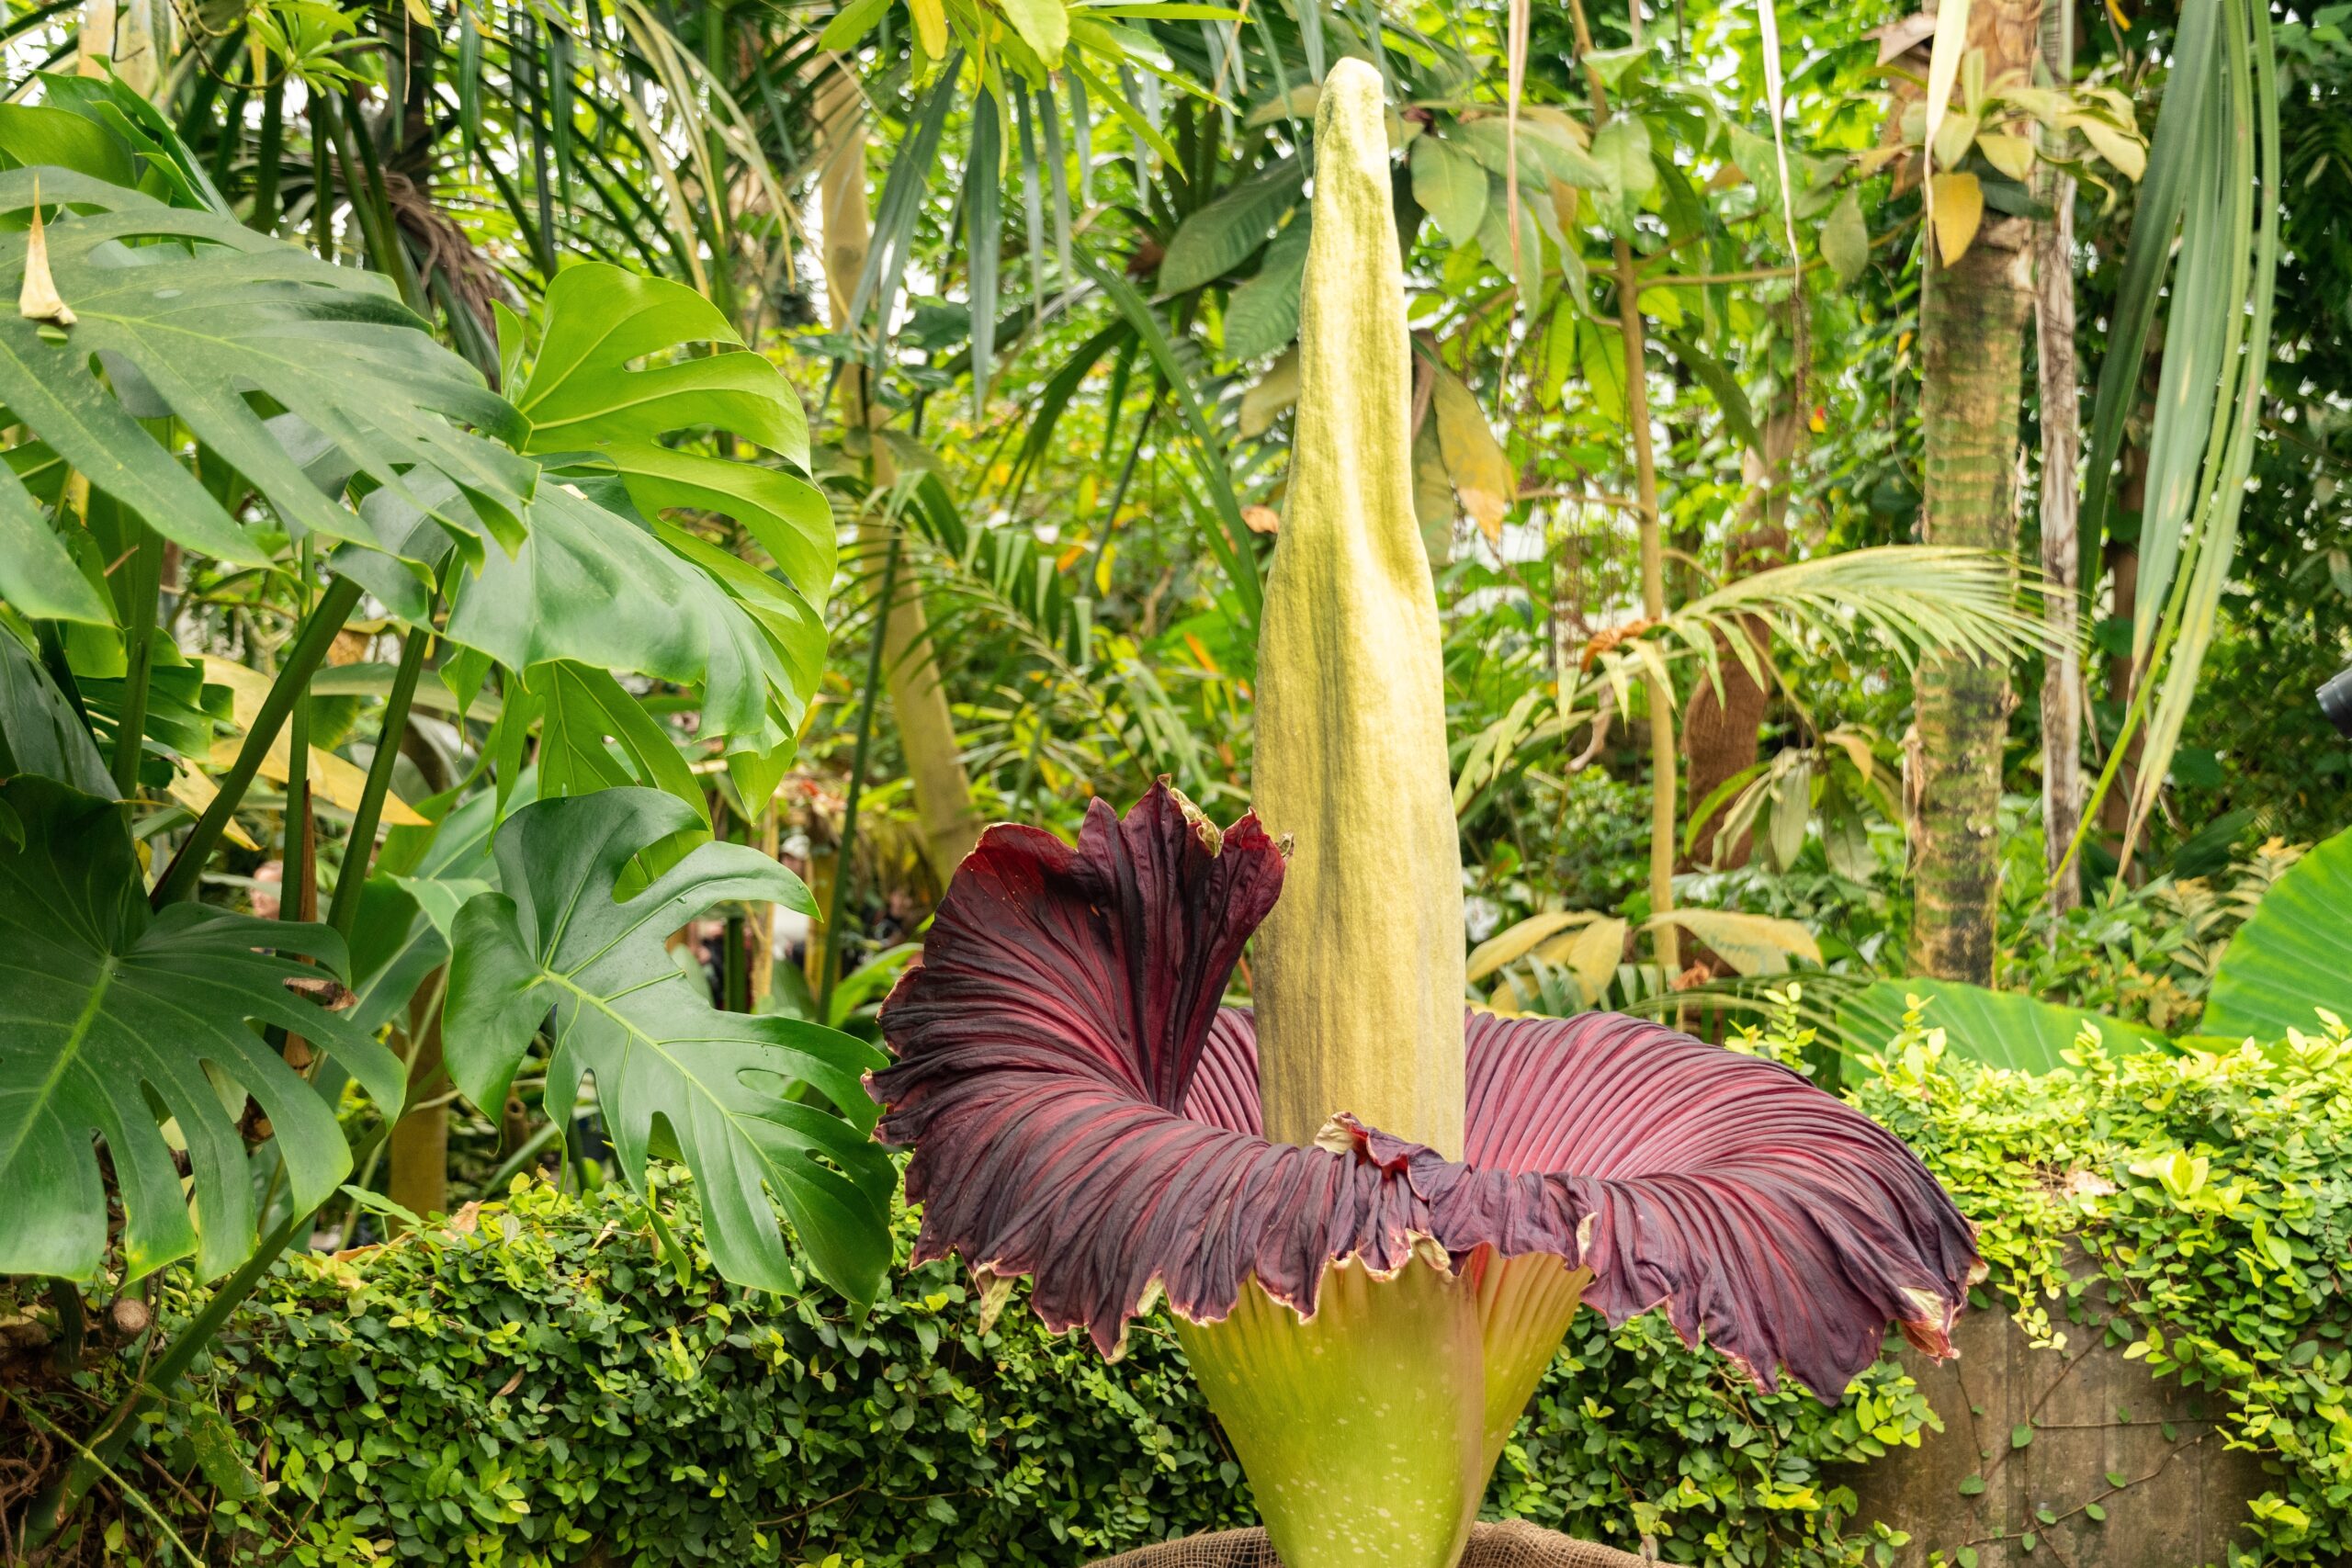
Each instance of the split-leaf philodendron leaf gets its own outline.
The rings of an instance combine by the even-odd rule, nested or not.
[[[108,1239],[95,1136],[103,1139],[124,1204],[123,1258],[132,1278],[192,1253],[202,1276],[219,1275],[246,1258],[254,1245],[254,1191],[238,1122],[248,1093],[268,1119],[298,1213],[320,1203],[349,1170],[349,1152],[332,1109],[262,1037],[261,1026],[281,1027],[345,1066],[389,1111],[400,1106],[404,1079],[397,1060],[343,1016],[316,1005],[288,984],[340,976],[345,944],[324,925],[259,919],[187,901],[151,916],[142,876],[119,807],[109,796],[104,766],[62,697],[12,637],[0,634],[0,721],[17,773],[0,787],[0,1192],[6,1193],[7,1223],[0,1228],[0,1272],[87,1278],[97,1269]],[[175,1122],[195,1186],[190,1205],[161,1122]]]
[[[337,540],[375,543],[370,527],[304,469],[320,454],[289,452],[287,433],[254,407],[254,394],[297,414],[309,443],[394,494],[414,495],[425,477],[447,481],[439,493],[468,497],[465,522],[486,516],[509,535],[533,487],[537,465],[463,426],[519,438],[522,422],[466,362],[436,344],[379,275],[330,265],[220,213],[175,207],[63,168],[0,172],[0,276],[14,283],[25,271],[30,234],[20,227],[40,197],[50,273],[74,320],[70,326],[0,311],[0,407],[93,484],[180,545],[226,561],[263,565],[267,556],[203,483],[141,427],[141,419],[173,418],[263,497],[285,522]],[[69,556],[11,477],[0,476],[0,536],[10,543],[0,591],[28,612],[91,615],[93,604],[67,603]]]
[[[684,802],[651,789],[624,788],[527,805],[508,818],[495,838],[498,891],[475,896],[458,915],[444,1021],[445,1056],[452,1078],[477,1104],[496,1107],[543,1023],[552,1041],[546,1101],[560,1123],[588,1075],[623,1177],[641,1186],[649,1158],[673,1150],[695,1174],[713,1259],[730,1280],[767,1289],[790,1289],[797,1277],[775,1218],[781,1205],[817,1273],[854,1300],[869,1301],[891,1258],[888,1220],[895,1172],[868,1135],[876,1112],[860,1077],[885,1058],[855,1038],[797,1020],[718,1011],[701,979],[682,970],[663,944],[669,935],[719,902],[775,902],[813,913],[813,902],[797,879],[755,848],[705,842],[624,902],[614,892],[641,852],[696,822]],[[796,1082],[814,1087],[839,1112],[787,1095]]]
[[[582,453],[616,473],[635,510],[656,522],[653,531],[673,551],[707,572],[754,621],[790,679],[777,683],[778,728],[793,733],[821,670],[825,636],[821,619],[837,557],[832,514],[824,494],[805,477],[809,462],[806,414],[780,370],[763,355],[746,350],[722,311],[692,288],[604,265],[585,265],[561,272],[547,292],[536,355],[514,397],[530,427],[524,449],[555,462]],[[759,445],[791,465],[797,472],[679,449],[664,438],[706,428]],[[732,519],[773,565],[763,571],[714,547],[684,517]],[[689,358],[667,357],[696,343],[715,344],[720,351]],[[510,348],[518,352],[520,325],[508,316],[503,323]]]

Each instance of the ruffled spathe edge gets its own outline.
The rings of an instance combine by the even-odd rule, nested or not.
[[[1344,1260],[1391,1276],[1418,1255],[1453,1268],[1484,1248],[1504,1258],[1548,1253],[1596,1275],[1585,1297],[1613,1323],[1660,1305],[1686,1342],[1703,1338],[1770,1389],[1782,1368],[1827,1398],[1878,1357],[1889,1322],[1940,1355],[1977,1262],[1971,1228],[1909,1149],[1866,1118],[1781,1066],[1613,1014],[1562,1020],[1470,1018],[1464,1162],[1337,1116],[1316,1149],[1268,1143],[1260,1134],[1254,1031],[1248,1012],[1217,1005],[1248,937],[1280,892],[1282,852],[1250,816],[1220,834],[1162,782],[1123,820],[1097,800],[1076,848],[1035,829],[992,827],[956,874],[920,958],[885,1003],[880,1022],[898,1064],[871,1077],[886,1143],[912,1146],[907,1197],[923,1206],[918,1261],[958,1253],[987,1284],[1029,1275],[1035,1309],[1057,1331],[1082,1324],[1106,1356],[1157,1296],[1194,1323],[1223,1320],[1249,1280],[1303,1316],[1314,1313],[1325,1268]]]

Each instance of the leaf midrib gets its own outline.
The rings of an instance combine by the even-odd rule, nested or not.
[[[682,1057],[665,1048],[662,1042],[646,1032],[604,997],[576,983],[571,975],[540,966],[541,981],[556,986],[615,1022],[631,1043],[639,1042],[661,1057],[696,1095],[718,1110],[735,1136],[752,1151],[753,1156],[763,1168],[767,1162],[758,1158],[758,1142],[739,1126],[744,1119],[698,1077],[686,1067]],[[612,1001],[663,983],[675,976],[662,974],[616,994]],[[600,1081],[599,1097],[605,1091]]]
[[[7,1169],[44,1119],[43,1111],[58,1091],[64,1077],[78,1060],[78,1055],[101,1012],[103,1001],[119,968],[119,959],[113,953],[104,953],[99,959],[96,976],[83,1009],[58,1050],[48,1076],[36,1092],[31,1111],[23,1118],[17,1137],[0,1152],[0,1170]]]

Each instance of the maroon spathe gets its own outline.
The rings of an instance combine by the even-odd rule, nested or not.
[[[917,1261],[955,1254],[997,1276],[1031,1275],[1033,1305],[1056,1330],[1083,1323],[1102,1352],[1114,1353],[1155,1280],[1175,1310],[1196,1322],[1223,1318],[1250,1276],[1276,1299],[1311,1314],[1325,1266],[1350,1256],[1385,1274],[1430,1237],[1460,1260],[1484,1246],[1505,1257],[1544,1252],[1594,1272],[1584,1298],[1614,1323],[1662,1303],[1686,1342],[1703,1337],[1770,1389],[1781,1367],[1827,1399],[1878,1357],[1888,1323],[1940,1354],[1977,1260],[1971,1228],[1913,1153],[1876,1124],[1785,1068],[1623,1016],[1468,1020],[1465,1161],[1341,1120],[1342,1151],[1271,1144],[1261,1136],[1255,1036],[1249,1012],[1218,1005],[1246,941],[1280,893],[1283,856],[1251,815],[1221,834],[1162,782],[1123,821],[1097,799],[1075,849],[1034,828],[992,827],[957,873],[916,965],[899,982],[880,1017],[898,1065],[873,1076],[884,1141],[914,1148],[906,1190],[924,1207]]]

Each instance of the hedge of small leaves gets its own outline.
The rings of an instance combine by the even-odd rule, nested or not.
[[[2073,1070],[2037,1077],[1983,1069],[1946,1055],[1939,1032],[1920,1028],[1917,1012],[1889,1052],[1873,1058],[1856,1103],[1914,1146],[1978,1222],[1993,1292],[2039,1340],[2096,1332],[2156,1373],[2218,1395],[2224,1440],[2262,1456],[2273,1484],[2250,1506],[2257,1561],[2341,1562],[2352,1559],[2352,1046],[2342,1021],[2323,1012],[2318,1032],[2221,1054],[2146,1052],[2110,1056],[2089,1032],[2067,1056]],[[2066,1267],[2070,1244],[2090,1258],[2090,1271]],[[2105,1509],[2132,1506],[2127,1494],[2088,1499]]]
[[[491,1564],[1072,1564],[1166,1535],[1248,1521],[1247,1492],[1167,1333],[1138,1325],[1126,1359],[1107,1369],[1078,1340],[1047,1335],[1017,1300],[987,1333],[956,1267],[903,1269],[863,1322],[821,1290],[751,1296],[719,1281],[695,1245],[690,1188],[658,1191],[667,1224],[616,1188],[579,1199],[526,1179],[463,1231],[431,1230],[356,1258],[289,1259],[182,1400],[154,1419],[139,1465],[147,1501],[206,1561]],[[2086,1042],[2075,1073],[2031,1080],[1953,1061],[1915,1020],[1857,1098],[1917,1147],[1982,1224],[1990,1293],[2041,1337],[2104,1331],[2162,1373],[2219,1391],[2230,1435],[2272,1458],[2278,1484],[2254,1509],[2272,1558],[2334,1561],[2352,1546],[2352,1053],[2340,1032],[2222,1057],[2109,1056]],[[1855,1527],[1853,1495],[1829,1471],[1914,1442],[1932,1416],[1891,1357],[1829,1410],[1795,1387],[1765,1396],[1649,1315],[1612,1332],[1584,1314],[1499,1464],[1488,1507],[1679,1562],[1857,1565],[1887,1561],[1899,1534]],[[126,1564],[176,1561],[146,1514],[109,1492],[96,1526]],[[1784,1025],[1745,1047],[1792,1060],[1810,1042]],[[2128,1306],[2105,1325],[2090,1308],[2101,1275]],[[93,1403],[123,1373],[100,1368],[80,1380]],[[2091,1277],[2063,1266],[2070,1241],[2098,1262]]]

